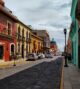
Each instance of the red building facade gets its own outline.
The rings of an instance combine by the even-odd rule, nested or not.
[[[55,56],[56,54],[58,49],[57,46],[56,42],[54,40],[50,42],[50,47],[51,51]]]
[[[68,38],[67,47],[67,53],[70,54],[72,53],[71,41],[70,37]]]
[[[16,48],[15,49],[16,41],[16,34],[15,36],[16,32],[16,24],[17,18],[13,15],[11,11],[5,7],[4,3],[0,3],[0,59],[1,59],[5,61],[9,61],[10,60],[10,56],[13,54],[15,54],[15,50]]]

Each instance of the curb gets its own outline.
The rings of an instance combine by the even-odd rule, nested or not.
[[[60,83],[60,89],[64,89],[64,85],[63,78],[64,77],[63,73],[64,67],[64,63],[62,63],[62,70]]]

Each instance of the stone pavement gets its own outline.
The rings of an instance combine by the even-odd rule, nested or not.
[[[45,61],[29,68],[22,71],[14,74],[10,76],[0,80],[0,89],[60,89],[61,76],[62,70],[62,66],[63,62],[62,58],[58,58],[55,60],[47,59],[50,61]]]
[[[64,89],[80,89],[80,70],[75,66],[69,63],[69,67],[64,67]]]
[[[52,60],[56,60],[58,58],[58,56],[55,56],[54,58],[51,59],[41,59],[41,60],[36,60],[36,61],[25,61],[25,60],[18,60],[16,61],[17,63],[16,63],[16,66],[13,66],[13,62],[6,62],[6,63],[3,62],[3,65],[2,66],[0,66],[0,79],[3,79],[3,78],[13,75],[14,74],[39,64],[43,62],[48,62]],[[4,64],[6,65],[4,66]],[[1,65],[1,63],[0,64]],[[0,61],[1,62],[1,61]],[[9,64],[8,63],[9,63]]]

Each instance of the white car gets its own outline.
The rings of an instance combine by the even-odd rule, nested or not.
[[[47,58],[53,58],[53,55],[50,53],[46,53],[45,56]]]
[[[28,53],[28,58],[26,59],[31,60],[37,60],[38,58],[37,54],[35,53],[30,53],[29,55]]]
[[[42,52],[41,57],[44,58],[45,58],[45,56]]]
[[[39,53],[38,55],[38,59],[42,59],[46,57],[45,56],[43,53]]]

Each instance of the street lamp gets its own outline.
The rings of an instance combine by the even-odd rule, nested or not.
[[[64,31],[65,39],[65,63],[64,67],[68,67],[67,58],[67,52],[66,43],[66,39],[67,29],[65,27]]]

